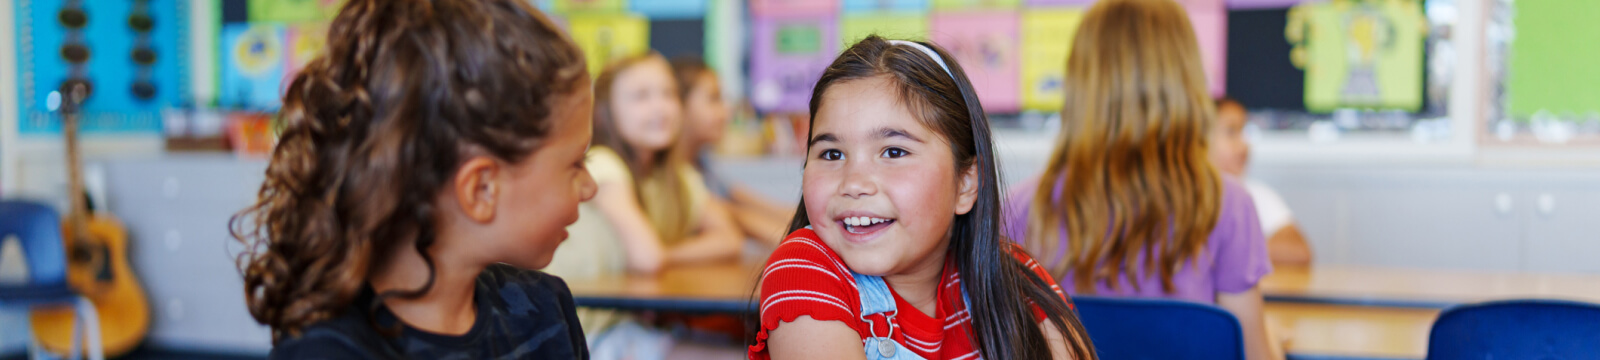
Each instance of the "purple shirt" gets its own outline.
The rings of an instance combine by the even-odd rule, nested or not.
[[[1103,283],[1097,284],[1093,295],[1167,298],[1214,304],[1217,292],[1236,293],[1251,289],[1264,276],[1272,270],[1265,239],[1261,231],[1253,202],[1245,188],[1234,179],[1223,175],[1221,210],[1216,225],[1199,255],[1183,265],[1173,275],[1174,292],[1165,294],[1159,274],[1139,274],[1137,292],[1127,278],[1120,278],[1115,292]],[[1025,239],[1031,202],[1038,188],[1039,178],[1034,178],[1010,187],[1012,193],[1005,205],[1003,230],[1006,236],[1021,242]],[[1038,260],[1047,262],[1046,268],[1051,268],[1065,256],[1066,246],[1061,246],[1060,252],[1051,256],[1033,254]],[[1075,293],[1074,276],[1071,271],[1058,278],[1069,294]],[[1136,257],[1132,262],[1137,265],[1142,264],[1142,258]],[[1063,227],[1061,241],[1065,243],[1067,235]],[[1142,272],[1143,266],[1133,266],[1133,270]],[[1056,192],[1061,192],[1061,185],[1057,185]]]

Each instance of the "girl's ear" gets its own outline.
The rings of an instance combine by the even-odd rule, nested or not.
[[[958,215],[964,215],[971,211],[978,195],[978,190],[980,181],[977,171],[977,165],[975,164],[968,167],[960,173],[957,204],[955,214]]]
[[[498,161],[485,156],[474,156],[463,163],[456,172],[451,190],[460,209],[467,218],[480,223],[487,223],[494,220],[497,196],[500,189],[498,182],[498,173],[504,169]]]

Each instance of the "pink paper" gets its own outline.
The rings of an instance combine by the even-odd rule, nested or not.
[[[1216,97],[1225,94],[1226,88],[1227,21],[1226,9],[1222,0],[1184,0],[1179,2],[1188,10],[1191,23],[1195,32],[1206,74],[1208,86],[1212,96]]]
[[[960,13],[937,13],[932,16],[930,24],[931,38],[955,57],[970,79],[985,110],[992,112],[1011,112],[1020,109],[1020,88],[1019,19],[1015,12],[964,12]]]
[[[748,4],[751,15],[758,17],[787,16],[816,15],[837,15],[839,11],[839,0],[750,0]]]
[[[758,110],[769,112],[808,112],[812,87],[839,51],[839,41],[837,18],[833,16],[804,17],[765,18],[756,16],[752,21],[754,28],[750,70],[750,81],[751,101]],[[779,39],[780,31],[787,31],[792,38],[810,38],[804,35],[815,33],[817,43],[813,44],[809,42],[791,44],[786,48],[780,48]]]

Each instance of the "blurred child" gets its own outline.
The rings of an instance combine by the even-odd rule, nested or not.
[[[761,281],[760,330],[748,353],[752,359],[864,359],[995,359],[1094,359],[1091,343],[1066,299],[1047,272],[1000,233],[1000,187],[988,121],[971,83],[955,59],[933,45],[870,36],[844,51],[821,76],[813,91],[802,200],[787,237],[769,259]]]
[[[792,210],[786,208],[740,184],[731,183],[714,172],[710,164],[710,152],[720,142],[725,132],[730,114],[728,107],[724,104],[717,74],[699,58],[681,58],[673,60],[672,65],[679,87],[679,94],[683,102],[685,129],[682,139],[695,167],[704,177],[706,185],[715,196],[727,206],[729,212],[737,222],[744,235],[774,246],[781,240],[788,217],[792,216]]]
[[[1102,0],[1089,9],[1075,35],[1065,77],[1065,100],[1060,137],[1041,177],[1018,184],[1007,205],[1007,236],[1025,243],[1030,252],[1050,266],[1052,274],[1075,294],[1089,294],[1173,298],[1217,305],[1236,315],[1243,327],[1249,359],[1283,358],[1266,333],[1259,282],[1272,269],[1250,197],[1242,185],[1217,171],[1207,157],[1207,140],[1213,115],[1193,29],[1183,8],[1171,0]]]
[[[582,206],[583,217],[569,229],[577,239],[561,246],[557,260],[546,270],[559,276],[584,278],[629,273],[652,274],[672,265],[734,260],[740,252],[743,236],[719,201],[715,201],[702,178],[681,152],[682,111],[678,88],[668,61],[654,53],[621,60],[605,69],[595,81],[594,121],[594,145],[589,149],[586,163],[599,189],[591,202]],[[610,310],[582,309],[579,313],[596,359],[652,359],[671,355],[676,344],[667,333],[649,327],[624,314]]]
[[[582,163],[590,138],[590,82],[581,51],[544,16],[521,0],[350,0],[331,23],[325,55],[313,61],[293,79],[283,100],[281,139],[273,153],[257,203],[231,220],[234,236],[247,246],[239,259],[251,316],[273,329],[273,359],[417,358],[588,358],[568,287],[561,279],[532,270],[545,267],[577,216],[578,203],[594,195],[595,186]]]
[[[1219,171],[1241,180],[1251,196],[1258,215],[1261,228],[1267,239],[1267,246],[1272,263],[1276,266],[1308,266],[1312,260],[1311,251],[1304,236],[1295,223],[1288,205],[1276,191],[1264,183],[1245,178],[1245,173],[1250,155],[1250,146],[1244,136],[1244,128],[1248,121],[1248,112],[1242,104],[1228,96],[1216,101],[1217,122],[1211,134],[1210,158]]]

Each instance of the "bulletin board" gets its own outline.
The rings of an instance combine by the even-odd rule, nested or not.
[[[187,56],[184,55],[189,23],[185,0],[66,1],[61,0],[17,0],[12,3],[17,29],[16,43],[19,108],[6,110],[19,112],[18,134],[24,136],[46,136],[59,133],[61,124],[49,102],[50,94],[57,91],[63,81],[73,76],[74,70],[91,84],[92,92],[82,106],[82,130],[86,133],[158,133],[161,129],[160,110],[189,99]],[[70,8],[79,9],[88,15],[85,24],[75,32],[65,25],[59,14]],[[86,51],[87,58],[76,68],[66,54],[70,46]],[[137,29],[131,25],[136,17],[149,20],[149,28]]]
[[[781,30],[801,23],[835,29],[818,28],[813,32],[826,37],[822,42],[838,44],[840,50],[873,33],[892,39],[930,40],[949,50],[969,75],[987,112],[1059,111],[1066,57],[1079,19],[1094,0],[750,0],[749,5],[753,29],[750,85],[752,102],[757,110],[769,112],[804,112],[812,85],[838,49],[816,48],[818,52],[780,53],[782,42],[797,40]],[[1220,96],[1226,89],[1227,14],[1223,0],[1177,0],[1189,14],[1200,47],[1211,94]]]

